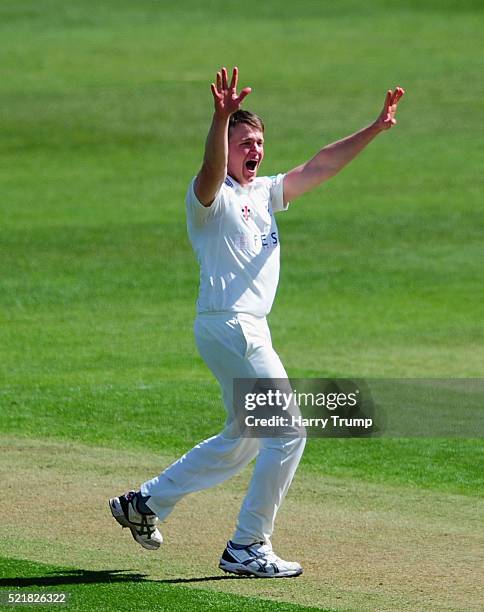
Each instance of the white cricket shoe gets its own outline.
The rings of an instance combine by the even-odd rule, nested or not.
[[[242,548],[235,547],[230,540],[220,560],[219,566],[223,571],[243,575],[249,575],[264,578],[291,577],[301,575],[303,570],[299,563],[286,561],[281,559],[274,553],[269,545],[257,542]]]
[[[158,549],[163,541],[162,535],[155,525],[158,521],[158,517],[153,514],[143,514],[138,511],[136,501],[137,494],[134,490],[122,495],[110,499],[109,503],[111,512],[116,521],[124,528],[129,528],[134,539],[144,548],[150,550]]]

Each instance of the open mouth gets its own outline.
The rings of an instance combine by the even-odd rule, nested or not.
[[[257,166],[257,161],[255,160],[248,160],[245,164],[246,167],[250,172],[254,172]]]

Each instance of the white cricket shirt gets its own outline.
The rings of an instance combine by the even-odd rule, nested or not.
[[[204,207],[198,200],[194,192],[194,178],[190,184],[186,198],[187,224],[188,234],[200,266],[200,286],[197,307],[197,313],[229,311],[265,316],[270,312],[278,285],[280,262],[280,244],[274,213],[287,209],[283,201],[283,173],[276,176],[256,178],[249,186],[243,187],[228,175],[210,208]]]

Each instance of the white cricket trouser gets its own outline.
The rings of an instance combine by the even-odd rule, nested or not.
[[[194,329],[197,346],[202,357],[220,384],[227,413],[226,425],[221,433],[200,443],[156,477],[141,486],[141,495],[150,497],[147,504],[161,520],[166,518],[179,500],[187,494],[219,484],[237,473],[256,457],[257,459],[249,487],[238,517],[238,522],[232,541],[246,545],[260,540],[270,545],[276,514],[288,490],[304,449],[305,437],[275,438],[245,438],[238,436],[233,404],[233,378],[288,378],[285,370],[272,345],[270,333],[265,317],[224,312],[201,314],[196,319]]]

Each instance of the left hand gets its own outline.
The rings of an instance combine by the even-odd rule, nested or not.
[[[397,110],[398,102],[405,93],[404,89],[400,87],[396,87],[393,92],[391,89],[387,92],[383,109],[375,123],[382,130],[387,130],[394,126],[397,122],[395,116]]]

